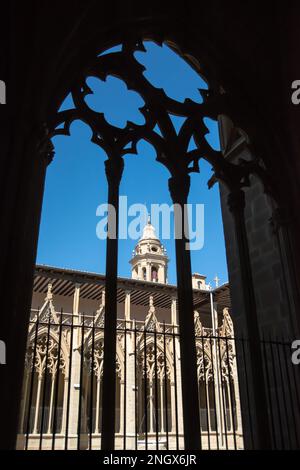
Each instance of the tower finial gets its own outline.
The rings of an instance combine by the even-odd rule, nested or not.
[[[54,299],[53,298],[52,287],[52,283],[48,283],[47,289],[47,293],[46,296],[45,301],[50,300]]]
[[[145,214],[146,223],[143,229],[142,237],[139,239],[132,256],[130,263],[132,266],[132,278],[135,279],[150,282],[167,283],[167,270],[168,258],[165,250],[155,232],[155,228],[152,224],[150,214],[147,210]]]

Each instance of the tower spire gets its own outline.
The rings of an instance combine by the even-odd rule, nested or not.
[[[142,236],[138,242],[133,253],[132,259],[130,261],[132,268],[132,278],[135,279],[151,282],[167,283],[167,274],[168,258],[164,247],[157,236],[155,231],[155,227],[151,224],[151,219],[149,213],[148,216],[147,223],[143,230]]]

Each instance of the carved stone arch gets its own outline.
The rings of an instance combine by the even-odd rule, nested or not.
[[[28,333],[29,337],[36,327],[36,322],[43,324],[41,325],[51,323],[51,327],[54,324],[58,325],[60,321],[58,316],[53,302],[52,285],[50,282],[48,285],[48,289],[43,306],[37,311],[29,324]]]
[[[50,374],[54,376],[57,372],[58,363],[61,371],[65,376],[67,374],[69,357],[68,347],[61,338],[60,349],[59,348],[59,336],[53,331],[48,332],[47,327],[43,327],[39,331],[36,339],[31,336],[27,350],[27,364],[30,370],[33,366],[40,377],[43,375],[47,366]]]
[[[175,20],[168,18],[159,16],[150,18],[152,20],[138,18],[138,14],[134,20],[123,21],[121,25],[118,21],[113,21],[109,24],[105,23],[105,28],[99,28],[99,24],[94,28],[88,28],[84,41],[81,40],[81,49],[75,49],[72,45],[72,40],[76,40],[76,30],[73,31],[73,37],[68,37],[68,42],[62,50],[64,50],[64,57],[57,65],[56,75],[52,77],[51,92],[56,91],[57,93],[51,96],[48,103],[48,119],[55,114],[61,103],[67,95],[70,84],[70,70],[72,76],[77,76],[81,70],[87,67],[92,57],[120,43],[125,39],[134,40],[134,37],[145,38],[159,43],[165,42],[193,67],[196,67],[199,73],[203,73],[203,68],[211,82],[218,74],[215,69],[215,64],[219,62],[216,55],[216,51],[209,42],[206,35],[202,35],[202,41],[193,41],[193,35],[199,36],[199,28],[196,32],[191,30],[189,41],[185,33],[186,25],[180,16]],[[198,58],[200,47],[203,50],[201,63],[205,65],[200,66]],[[87,16],[86,21],[89,21]]]
[[[262,117],[257,115],[257,109],[252,104],[247,95],[241,96],[238,88],[232,85],[238,79],[233,69],[225,68],[223,54],[218,53],[218,48],[213,46],[215,38],[203,34],[199,42],[199,28],[195,29],[189,24],[190,35],[184,34],[186,26],[184,21],[180,16],[173,20],[169,18],[134,19],[127,23],[117,24],[105,25],[105,31],[98,28],[90,28],[84,42],[81,42],[81,47],[74,55],[74,50],[71,45],[72,37],[67,39],[69,43],[64,50],[65,56],[59,65],[60,69],[55,78],[51,88],[51,92],[65,90],[59,98],[60,103],[66,97],[70,89],[70,70],[73,70],[72,77],[79,77],[82,70],[86,70],[93,59],[98,54],[117,44],[127,41],[131,45],[143,40],[151,40],[160,44],[165,43],[170,47],[200,75],[205,78],[210,85],[212,92],[212,104],[210,111],[216,120],[221,113],[230,116],[233,121],[251,137],[251,142],[255,141],[255,135],[253,135],[253,125]],[[59,106],[56,96],[51,96],[48,105],[47,125],[52,133],[56,113]],[[256,134],[263,127],[263,118],[261,126],[254,125]],[[265,156],[266,149],[259,151],[258,155]],[[265,138],[265,131],[259,140],[259,145]],[[82,22],[92,20],[88,14]],[[218,172],[218,178],[223,179],[222,171]],[[247,107],[247,119],[243,110]],[[198,37],[197,41],[193,41],[193,35]],[[76,36],[76,30],[73,31],[74,37]],[[61,82],[56,82],[58,77]],[[242,173],[238,178],[243,178]],[[230,57],[231,51],[227,51]]]
[[[227,381],[229,377],[233,378],[236,370],[236,354],[234,344],[234,340],[229,339],[223,340],[221,339],[219,344],[220,360],[220,368],[222,376],[222,380]]]
[[[243,96],[236,85],[240,78],[239,57],[233,58],[237,67],[230,67],[226,66],[232,58],[232,50],[224,48],[224,43],[212,33],[208,31],[201,33],[202,29],[199,25],[203,18],[197,18],[197,24],[186,23],[185,19],[179,14],[171,18],[157,12],[151,15],[151,19],[147,19],[146,14],[142,20],[138,14],[133,13],[131,21],[122,21],[122,24],[116,19],[101,26],[94,24],[92,10],[89,10],[78,20],[77,27],[72,32],[61,49],[62,53],[58,55],[55,73],[49,85],[49,89],[59,91],[55,96],[49,96],[48,109],[49,116],[59,108],[59,101],[63,101],[63,93],[67,94],[70,81],[70,75],[77,76],[81,69],[87,67],[90,59],[94,55],[119,43],[126,38],[133,38],[137,36],[159,42],[165,42],[201,74],[205,70],[205,75],[210,82],[222,83],[223,91],[233,97],[234,102],[238,104],[243,103],[243,108],[240,113],[240,121],[239,125],[247,130],[242,124],[242,120],[245,108],[249,109],[253,108],[252,114],[256,114],[250,117],[248,125],[252,124],[258,120],[257,112],[252,105],[251,100],[245,92]],[[81,45],[80,49],[73,47],[81,28],[88,24],[84,40],[81,39]],[[234,113],[233,119],[235,120],[237,113]],[[189,34],[185,34],[188,28]]]
[[[203,326],[200,319],[200,316],[199,312],[195,310],[194,313],[194,318],[195,332],[196,336],[200,337],[204,335],[204,331]]]
[[[66,362],[68,361],[69,351],[69,345],[67,341],[62,334],[60,347]],[[43,326],[39,325],[38,328],[37,337],[37,341],[42,335],[47,336],[48,334],[48,330],[46,325]],[[29,347],[34,348],[35,337],[36,335],[36,331],[31,331],[31,332],[28,337],[28,343]],[[53,338],[54,341],[58,344],[59,344],[59,333],[55,332],[53,328],[50,328],[49,336]]]
[[[232,319],[228,308],[224,308],[223,311],[223,317],[222,322],[219,333],[221,337],[232,336],[234,336],[234,327]]]
[[[62,346],[59,350],[59,344],[56,335],[50,333],[48,336],[45,332],[41,332],[38,336],[35,350],[31,346],[28,351],[30,358],[31,368],[33,364],[37,374],[41,377],[45,373],[46,367],[49,373],[54,376],[57,372],[58,364],[62,373],[66,376],[68,356]],[[32,363],[34,358],[34,364]]]
[[[97,377],[101,378],[103,373],[104,341],[104,336],[103,331],[97,331],[94,337],[94,355],[93,368],[94,372]],[[117,343],[116,360],[116,370],[119,377],[122,378],[124,373],[124,352],[122,348],[122,345],[119,340]],[[90,335],[85,343],[85,349],[87,349],[86,357],[88,366],[90,369],[91,365],[89,362],[92,358],[93,339]]]
[[[163,343],[162,345],[159,340],[159,336],[163,337],[158,332],[157,337],[156,352],[157,356],[156,357],[158,373],[158,378],[162,378],[165,373],[164,368],[164,356],[165,354],[167,369],[167,374],[171,381],[173,380],[174,372],[174,358],[172,357],[172,353],[168,347],[166,347],[166,351],[164,351]],[[146,349],[147,373],[153,377],[155,366],[155,346],[154,335],[149,335],[146,339]],[[137,348],[138,354],[138,362],[142,370],[144,371],[144,357],[145,345],[143,340],[140,340],[139,347]],[[163,362],[159,362],[162,360]]]
[[[207,347],[207,341],[209,340],[204,340],[204,342],[202,345],[202,341],[197,341],[196,343],[197,357],[197,367],[198,381],[203,380],[208,381],[211,371],[212,364],[211,359],[211,352],[209,347]],[[204,352],[203,350],[203,346],[204,344]]]

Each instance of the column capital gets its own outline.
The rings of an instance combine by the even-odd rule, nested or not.
[[[118,186],[122,177],[124,166],[124,162],[123,158],[119,157],[115,158],[110,158],[104,162],[105,164],[105,171],[108,183],[111,185],[116,185]]]
[[[190,176],[187,174],[184,174],[180,175],[175,175],[169,178],[168,183],[170,193],[172,200],[174,204],[177,203],[182,204],[186,203],[188,196],[190,188]]]
[[[37,151],[40,157],[45,161],[47,167],[50,163],[51,163],[55,155],[54,146],[49,136],[49,130],[45,122],[40,127],[38,131],[39,137],[37,147]]]

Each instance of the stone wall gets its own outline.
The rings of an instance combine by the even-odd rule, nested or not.
[[[262,333],[276,337],[292,338],[295,333],[295,321],[289,304],[287,280],[285,271],[281,256],[282,248],[279,244],[278,236],[271,222],[272,212],[272,203],[269,197],[265,194],[261,183],[256,177],[252,177],[250,187],[245,190],[246,201],[245,212],[245,218],[255,295],[259,325]],[[245,332],[245,320],[243,314],[243,304],[237,247],[232,214],[229,211],[227,203],[228,190],[220,184],[220,194],[229,277],[229,282],[231,287],[232,307],[232,313],[235,323],[237,333]]]
[[[288,342],[297,336],[297,311],[294,307],[293,297],[285,245],[282,236],[282,227],[277,228],[272,219],[274,213],[275,203],[264,192],[263,185],[257,177],[250,177],[250,187],[245,189],[245,210],[244,214],[249,250],[259,328],[261,339],[285,340]],[[237,243],[233,217],[228,207],[227,200],[229,190],[221,183],[220,188],[220,194],[231,296],[232,306],[232,317],[235,324],[235,337],[248,337]],[[282,439],[284,443],[288,437],[285,432],[278,439],[278,434],[282,433],[282,429],[290,427],[293,412],[283,412],[287,392],[285,384],[275,392],[277,376],[280,372],[280,359],[275,350],[275,361],[270,352],[266,353],[262,345],[262,356],[265,379],[265,387],[269,409],[268,413],[270,418],[275,408],[274,424],[273,443]],[[256,433],[256,427],[255,404],[252,385],[253,381],[251,370],[245,370],[243,354],[246,354],[247,362],[258,360],[250,356],[250,350],[242,351],[237,346],[237,355],[243,420],[244,435],[246,448],[255,445]],[[236,148],[229,161],[234,162],[241,158],[249,161],[252,157],[247,147],[243,144],[240,148]],[[273,369],[272,382],[265,371]],[[290,362],[288,355],[287,349],[287,361]]]

